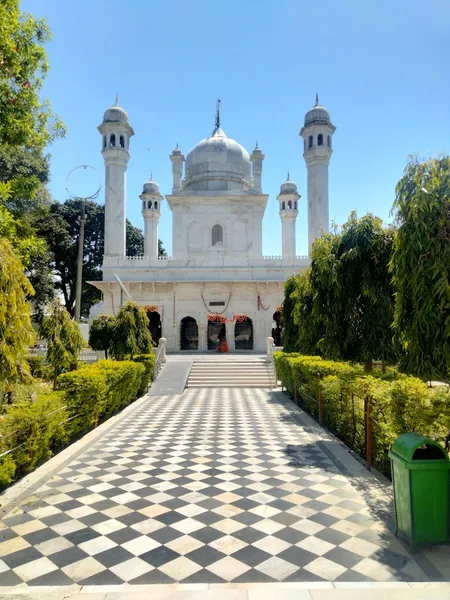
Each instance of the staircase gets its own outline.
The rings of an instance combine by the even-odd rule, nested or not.
[[[247,358],[228,360],[208,360],[208,358],[200,359],[194,359],[187,383],[187,388],[229,388],[233,387],[256,388],[270,388],[271,386],[266,362],[265,358]]]

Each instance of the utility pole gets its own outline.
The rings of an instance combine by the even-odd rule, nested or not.
[[[89,170],[93,172],[98,176],[98,173],[96,169],[88,165],[78,165],[69,172],[66,178],[66,192],[71,199],[77,200],[81,201],[81,205],[79,227],[78,253],[77,264],[76,292],[75,307],[75,314],[74,318],[76,322],[80,322],[82,285],[83,262],[84,254],[84,242],[86,218],[86,200],[93,200],[98,197],[101,187],[100,181],[98,180],[96,191],[90,195],[72,193],[69,187],[69,180],[73,173],[81,168],[84,171]],[[77,185],[81,185],[79,181]]]
[[[82,285],[83,260],[84,256],[84,235],[86,219],[85,208],[85,199],[81,199],[81,208],[78,247],[77,271],[76,288],[75,313],[75,321],[80,322],[81,301]]]

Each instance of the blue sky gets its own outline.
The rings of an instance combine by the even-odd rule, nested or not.
[[[450,81],[447,70],[450,53],[450,0],[324,0],[317,2],[298,0],[160,0],[63,0],[24,0],[21,8],[47,20],[54,37],[48,48],[51,70],[43,92],[68,128],[67,138],[52,144],[52,192],[56,200],[64,201],[67,173],[78,164],[91,164],[103,174],[100,134],[96,131],[105,109],[114,103],[117,91],[135,129],[127,178],[127,217],[142,228],[139,195],[151,171],[163,194],[171,191],[171,165],[168,157],[177,142],[185,154],[196,143],[209,135],[213,127],[216,98],[222,99],[222,126],[226,133],[251,151],[257,139],[266,156],[263,172],[263,190],[270,195],[263,226],[264,254],[281,254],[281,228],[276,197],[289,169],[302,197],[297,224],[297,254],[306,253],[306,172],[299,135],[305,112],[313,105],[316,90],[336,126],[330,169],[330,218],[341,224],[353,208],[361,215],[371,211],[388,221],[395,186],[411,152],[425,157],[450,152]],[[160,236],[169,253],[172,245],[170,208],[163,202]]]

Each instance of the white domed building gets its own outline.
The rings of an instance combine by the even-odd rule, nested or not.
[[[102,136],[102,152],[105,163],[105,250],[102,281],[91,282],[103,292],[103,301],[92,308],[91,317],[101,314],[116,314],[127,295],[147,310],[154,340],[164,337],[167,341],[167,351],[212,351],[216,349],[219,331],[225,334],[230,351],[265,351],[267,337],[274,334],[279,342],[279,310],[284,297],[284,285],[287,278],[307,268],[310,258],[296,255],[295,228],[300,198],[296,184],[287,177],[277,197],[282,230],[282,256],[262,256],[262,222],[268,199],[262,188],[263,153],[257,144],[251,155],[238,142],[227,137],[220,125],[219,109],[212,134],[198,143],[184,156],[178,145],[170,156],[173,180],[171,193],[163,195],[157,183],[152,178],[144,184],[140,197],[144,222],[144,257],[127,257],[125,241],[126,208],[126,171],[129,158],[130,137],[134,134],[127,112],[117,105],[106,110],[99,130]],[[308,171],[308,217],[309,247],[321,231],[328,231],[328,165],[332,151],[331,138],[335,130],[327,110],[317,103],[306,115],[300,134],[304,140],[304,156]],[[173,214],[173,257],[158,257],[158,227],[162,201],[166,200]]]

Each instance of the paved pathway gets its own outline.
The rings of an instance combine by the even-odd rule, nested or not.
[[[376,481],[368,476],[360,477],[361,468],[341,447],[341,455],[334,453],[327,437],[280,392],[242,389],[203,390],[191,389],[178,396],[150,397],[45,482],[6,515],[0,530],[0,586],[29,585],[96,585],[184,583],[335,581],[414,581],[445,580],[444,574],[423,553],[412,555],[390,532],[378,513],[382,506],[375,501]]]

